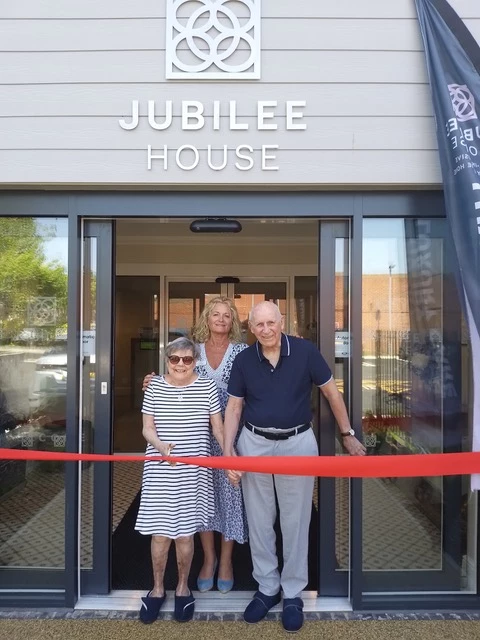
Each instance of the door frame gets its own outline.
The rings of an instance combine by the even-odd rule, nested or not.
[[[105,463],[94,465],[100,469],[96,473],[94,487],[95,503],[93,537],[94,551],[93,571],[82,571],[82,584],[78,591],[83,594],[94,593],[109,593],[111,584],[111,525],[112,487],[111,464]],[[287,303],[286,331],[290,331],[295,302],[295,275],[314,275],[318,277],[318,301],[322,294],[320,273],[328,271],[333,280],[325,286],[333,296],[335,291],[335,269],[331,259],[335,249],[335,239],[331,231],[340,221],[344,223],[349,218],[341,217],[328,220],[318,220],[319,258],[314,270],[304,266],[282,276],[278,276],[278,267],[275,267],[275,275],[268,275],[274,269],[262,264],[262,277],[258,277],[258,268],[253,265],[230,265],[229,270],[246,283],[279,282],[285,283]],[[105,256],[98,261],[97,269],[103,272],[98,284],[103,283],[103,289],[97,287],[97,301],[102,300],[104,318],[109,315],[110,322],[109,329],[105,328],[102,341],[104,358],[106,381],[110,390],[108,394],[108,408],[102,414],[106,424],[112,424],[111,404],[113,384],[113,351],[112,340],[114,335],[113,322],[113,290],[108,294],[108,286],[112,287],[114,275],[129,275],[123,270],[118,274],[111,262],[114,250],[112,237],[108,240],[104,239],[102,243]],[[160,300],[164,310],[159,315],[159,351],[165,346],[168,310],[167,299],[168,285],[172,282],[214,282],[219,270],[218,265],[183,265],[179,269],[177,265],[162,265],[162,272],[158,274]],[[317,586],[321,595],[350,596],[351,567],[340,574],[330,565],[323,562],[330,549],[335,549],[335,528],[325,537],[318,536],[319,570]],[[322,304],[318,303],[319,345],[333,371],[334,359],[334,325],[329,319],[335,304],[326,304],[323,297]],[[320,511],[329,513],[334,525],[335,517],[335,496],[328,488],[322,497],[325,507],[318,510],[320,526]],[[112,453],[112,429],[109,434],[94,444],[94,453]],[[114,229],[115,219],[107,221],[84,223],[94,229],[103,229],[104,224]],[[321,581],[322,574],[327,583],[333,580],[329,593],[325,593]],[[109,314],[105,311],[106,295],[111,302]],[[228,285],[224,285],[222,292],[229,293]],[[328,427],[334,433],[334,422]],[[330,259],[330,272],[325,266]],[[200,270],[208,275],[197,276]],[[322,421],[326,419],[323,408]],[[324,348],[329,341],[331,348]],[[352,524],[350,519],[350,538]],[[327,252],[328,243],[332,244]],[[111,244],[110,252],[106,248]],[[132,275],[144,275],[137,272]],[[319,247],[323,242],[324,248]]]
[[[319,220],[319,237],[318,270],[319,275],[318,287],[317,314],[319,330],[317,345],[333,373],[336,365],[335,342],[336,284],[337,268],[337,239],[347,240],[347,252],[344,258],[345,269],[343,273],[347,277],[348,291],[347,310],[348,314],[347,327],[351,337],[355,335],[352,327],[354,302],[352,287],[353,261],[352,221],[346,217],[327,220]],[[318,536],[319,557],[318,562],[319,590],[320,596],[341,597],[352,598],[353,586],[352,565],[357,553],[361,553],[361,545],[354,545],[352,515],[355,486],[351,479],[348,483],[348,529],[349,541],[348,566],[344,569],[337,568],[336,552],[337,536],[336,516],[337,510],[336,490],[337,478],[318,478],[319,509],[318,514]],[[327,401],[319,391],[318,423],[320,428],[319,455],[336,456],[336,443],[339,437],[335,420]],[[354,404],[356,400],[353,394],[356,379],[354,375],[355,341],[350,338],[350,353],[347,359],[342,358],[341,363],[347,365],[347,374],[345,382],[348,387],[345,401],[352,425],[356,424],[354,417]],[[361,501],[361,492],[356,492],[355,502]],[[324,508],[329,516],[324,517]]]
[[[113,381],[112,366],[113,360],[114,312],[114,302],[115,220],[96,221],[83,220],[81,227],[81,293],[79,323],[79,333],[80,367],[78,380],[80,397],[79,404],[79,450],[82,451],[82,435],[83,417],[82,412],[83,378],[82,374],[83,352],[83,308],[84,298],[83,277],[85,266],[84,239],[89,238],[96,238],[96,253],[94,263],[96,267],[95,301],[95,375],[93,424],[91,426],[92,440],[87,452],[98,454],[111,454],[113,437],[112,420]],[[111,540],[112,506],[112,464],[105,462],[93,464],[92,525],[92,559],[91,568],[81,568],[82,520],[82,468],[79,464],[78,490],[79,494],[79,536],[78,543],[79,553],[78,590],[79,594],[108,594],[111,589]],[[108,429],[100,427],[110,425]]]

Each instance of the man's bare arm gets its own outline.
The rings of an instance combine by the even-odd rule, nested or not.
[[[234,447],[233,446],[238,429],[243,407],[243,398],[239,398],[230,396],[228,400],[225,412],[224,425],[224,445],[223,452],[225,456],[230,456],[235,455]]]
[[[329,382],[319,387],[322,393],[328,401],[334,416],[341,432],[345,433],[349,431],[351,426],[344,400],[333,378]],[[366,452],[365,446],[354,436],[342,437],[342,443],[347,451],[352,455],[364,455]]]
[[[224,456],[235,456],[234,443],[238,429],[243,407],[243,398],[238,398],[230,396],[226,408],[224,422],[224,446],[223,450]],[[238,486],[243,473],[235,470],[227,470],[226,473],[231,485]]]

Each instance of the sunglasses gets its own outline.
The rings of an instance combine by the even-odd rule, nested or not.
[[[173,364],[177,364],[181,361],[186,365],[191,365],[194,361],[194,357],[192,356],[183,356],[183,357],[175,355],[171,355],[173,356],[168,356],[168,358],[169,362]]]

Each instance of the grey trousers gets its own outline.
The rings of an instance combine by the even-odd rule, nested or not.
[[[285,598],[294,598],[299,596],[308,583],[308,545],[309,527],[311,516],[314,481],[314,477],[246,473],[242,479],[242,488],[249,530],[249,539],[253,565],[253,576],[259,586],[259,590],[266,595],[275,595],[281,588]],[[243,456],[318,456],[318,447],[312,428],[286,440],[273,441],[243,428],[237,445],[238,453]],[[279,574],[274,527],[276,516],[275,491],[277,496],[280,513],[280,521],[283,543],[283,571]]]

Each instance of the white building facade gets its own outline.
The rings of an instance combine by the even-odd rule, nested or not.
[[[144,451],[139,424],[143,374],[163,367],[162,349],[171,338],[188,334],[209,298],[225,294],[237,302],[246,342],[251,342],[246,320],[250,305],[266,298],[280,305],[288,332],[314,341],[324,354],[345,397],[354,428],[361,434],[371,456],[471,450],[472,382],[470,348],[455,284],[455,257],[446,220],[430,90],[414,0],[353,0],[331,3],[315,0],[109,0],[72,3],[55,0],[19,0],[0,9],[0,268],[0,406],[4,417],[0,446],[13,449],[128,455]],[[414,478],[319,479],[311,516],[310,581],[305,594],[314,611],[327,607],[324,598],[335,597],[344,610],[478,607],[478,518],[476,494],[469,492],[469,477],[428,478],[420,474]],[[141,464],[121,461],[106,465],[4,460],[0,469],[0,603],[4,606],[98,606],[100,594],[113,610],[118,592],[133,609],[149,586],[148,570],[136,580],[119,552],[138,543],[125,532],[140,484]],[[343,455],[332,416],[314,393],[312,415],[321,455]],[[480,41],[479,0],[450,0],[476,40]],[[256,589],[248,573],[236,581],[240,592]],[[240,223],[241,232],[228,234],[229,220]],[[204,226],[205,233],[191,232],[193,222]]]

